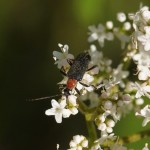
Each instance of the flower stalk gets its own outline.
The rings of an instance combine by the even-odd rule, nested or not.
[[[88,132],[89,146],[90,147],[91,147],[93,143],[97,138],[97,134],[95,126],[94,121],[92,121],[88,118],[90,118],[89,115],[90,114],[86,114],[85,116],[86,124]]]

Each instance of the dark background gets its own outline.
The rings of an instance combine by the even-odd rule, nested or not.
[[[59,50],[58,43],[67,44],[70,46],[70,52],[75,55],[88,48],[87,38],[88,26],[93,24],[104,23],[108,20],[113,20],[117,25],[116,18],[116,13],[120,11],[129,12],[134,12],[139,9],[140,0],[120,0],[67,0],[0,0],[0,71],[1,69],[0,78],[1,80],[0,85],[1,89],[0,102],[0,150],[52,150],[56,149],[56,144],[59,143],[62,149],[67,149],[70,141],[73,135],[80,134],[86,135],[86,127],[83,116],[80,115],[72,116],[68,119],[63,119],[63,124],[57,124],[53,117],[49,117],[44,114],[45,110],[51,107],[50,101],[31,102],[27,101],[28,99],[57,94],[59,93],[57,83],[61,81],[62,77],[54,63],[52,56],[52,50]],[[127,135],[141,130],[141,120],[139,119],[133,120],[135,114],[131,114],[118,124],[117,124],[115,132],[120,135]],[[113,65],[116,66],[120,59],[122,51],[120,48],[120,42],[116,41],[117,42],[106,42],[106,47],[102,49],[105,55],[114,60]],[[130,145],[134,147],[143,147],[143,141]],[[146,4],[150,6],[150,2],[147,0],[143,0],[143,4]],[[147,138],[144,142],[149,142]]]

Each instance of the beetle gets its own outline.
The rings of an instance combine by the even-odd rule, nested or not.
[[[70,93],[75,87],[76,92],[80,95],[80,91],[76,88],[77,83],[80,82],[80,84],[81,84],[86,87],[88,87],[90,86],[83,83],[79,81],[83,80],[82,79],[86,71],[89,71],[95,68],[96,67],[97,67],[96,65],[91,67],[91,68],[88,69],[89,62],[91,61],[91,58],[88,52],[83,52],[78,55],[77,56],[74,60],[69,59],[67,60],[70,66],[70,68],[66,74],[65,70],[63,66],[60,71],[63,75],[68,77],[67,83],[65,84],[59,84],[64,87],[62,92],[63,93],[52,96],[44,97],[35,99],[31,99],[31,101],[41,100],[59,96],[64,95],[67,97],[68,96],[72,94]],[[91,86],[93,86],[95,88],[92,84]]]
[[[66,87],[65,89],[64,87],[63,94],[66,96],[70,95],[70,91],[75,88],[76,92],[80,95],[80,93],[78,89],[76,88],[76,84],[79,82],[84,86],[88,87],[90,86],[85,84],[81,82],[80,82],[82,79],[86,71],[88,71],[93,69],[97,66],[94,66],[88,69],[89,62],[91,61],[91,58],[88,52],[82,52],[84,53],[80,53],[75,59],[76,60],[68,60],[69,65],[70,63],[70,68],[67,73],[65,71],[63,67],[62,67],[60,71],[61,71],[62,74],[68,77],[67,84],[65,85]]]

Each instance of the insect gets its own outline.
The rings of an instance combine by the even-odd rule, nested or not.
[[[63,66],[60,71],[64,76],[68,77],[67,83],[65,84],[61,84],[59,85],[63,86],[63,90],[61,94],[58,94],[54,96],[43,97],[41,98],[33,99],[33,101],[35,100],[39,100],[46,99],[59,96],[64,95],[67,97],[68,96],[72,94],[70,93],[75,87],[76,92],[80,95],[80,91],[76,88],[77,83],[80,82],[80,84],[81,84],[86,87],[89,87],[89,85],[87,85],[81,82],[82,79],[86,71],[89,71],[95,68],[96,67],[97,67],[96,65],[90,68],[88,68],[89,63],[91,59],[91,58],[88,52],[82,52],[84,53],[80,53],[74,60],[69,59],[67,60],[70,66],[70,68],[66,74],[65,70]]]
[[[90,86],[83,83],[79,81],[83,80],[82,79],[86,71],[88,71],[93,69],[97,66],[94,66],[88,69],[89,61],[90,63],[91,58],[88,52],[84,52],[82,53],[81,53],[77,56],[75,60],[68,60],[68,62],[70,65],[71,66],[68,72],[66,73],[63,67],[62,66],[61,73],[64,75],[68,77],[67,84],[65,85],[66,87],[63,91],[66,96],[70,95],[70,90],[71,92],[74,87],[76,91],[80,96],[80,93],[78,89],[76,87],[77,82],[79,82],[84,86],[88,87]]]

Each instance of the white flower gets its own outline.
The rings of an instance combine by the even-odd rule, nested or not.
[[[86,86],[87,84],[87,87],[83,85],[78,82],[77,85],[78,86],[76,86],[79,91],[83,89],[85,89],[86,90],[84,94],[86,94],[86,91],[93,91],[94,87],[90,86],[91,83],[94,79],[94,77],[87,73],[85,73],[82,80],[81,79],[81,83],[85,84]]]
[[[89,26],[90,34],[90,35],[88,39],[89,42],[92,42],[97,40],[99,43],[102,48],[104,45],[104,41],[105,39],[110,40],[110,41],[114,39],[114,36],[112,32],[106,32],[106,31],[105,27],[101,24],[99,24],[97,28],[94,26]]]
[[[55,117],[55,119],[57,123],[61,123],[62,121],[62,116],[64,118],[68,118],[69,117],[71,113],[70,110],[66,109],[65,108],[66,104],[66,100],[61,100],[59,104],[56,100],[52,99],[51,103],[52,107],[52,108],[45,111],[45,114],[49,116],[54,115]]]
[[[145,26],[144,28],[145,34],[141,35],[137,37],[138,41],[142,43],[141,44],[145,47],[144,48],[145,51],[149,51],[150,49],[150,27],[149,26]]]
[[[132,18],[133,20],[133,25],[136,31],[137,30],[143,31],[144,26],[146,26],[149,20],[149,16],[150,18],[149,13],[149,8],[146,6],[143,7],[139,10],[141,11],[138,11],[135,15],[134,14]]]
[[[109,134],[103,134],[99,140],[98,140],[100,144],[102,144],[107,141],[114,141],[116,138],[116,136],[114,136],[114,133],[110,133],[112,134],[107,135]]]
[[[106,109],[102,107],[102,108],[105,112],[105,114],[106,116],[111,115],[116,123],[120,118],[120,115],[117,111],[117,105],[115,104],[110,108],[112,109]]]
[[[66,60],[70,59],[74,59],[74,56],[73,55],[68,53],[68,49],[69,49],[68,45],[64,45],[64,46],[60,44],[58,46],[60,47],[62,52],[54,51],[53,52],[53,57],[55,61],[55,64],[57,64],[59,69],[61,69],[62,66],[65,68],[69,66],[68,61]]]
[[[148,143],[146,143],[144,148],[141,150],[149,150],[148,145]]]
[[[88,141],[84,136],[80,135],[75,135],[77,136],[73,136],[73,140],[70,141],[70,149],[68,150],[82,150],[83,148],[87,148],[88,146]]]
[[[121,12],[120,11],[117,15],[117,20],[120,22],[124,22],[126,20],[126,16],[125,13]]]
[[[98,51],[95,45],[92,44],[90,47],[90,50],[88,51],[91,57],[91,66],[95,65],[98,66],[94,69],[97,69],[95,72],[96,75],[99,71],[100,69],[101,73],[103,71],[109,72],[113,69],[111,69],[111,65],[112,61],[109,59],[104,57],[102,51]],[[93,71],[92,69],[91,71]]]
[[[123,68],[123,64],[119,64],[117,68],[113,70],[113,75],[112,76],[114,77],[116,81],[121,82],[119,84],[123,89],[125,86],[125,85],[123,81],[121,80],[127,78],[129,74],[129,71],[124,71]]]
[[[130,22],[125,22],[123,25],[124,30],[129,31],[131,28],[131,26]]]
[[[100,88],[104,86],[106,90],[106,91],[110,91],[108,90],[110,89],[116,85],[120,83],[120,81],[116,81],[116,79],[114,78],[112,79],[108,79],[110,80],[104,79],[102,84],[98,85],[97,88]],[[109,92],[106,93],[107,94],[109,95]],[[102,94],[103,94],[103,93],[102,92]]]
[[[136,104],[137,105],[143,105],[144,103],[144,99],[140,98],[138,98],[138,100],[137,98],[135,102]]]
[[[135,112],[137,113],[134,115],[139,116],[145,117],[144,118],[142,125],[142,126],[146,126],[147,124],[150,120],[150,105],[146,105],[143,109],[140,110],[140,112]]]
[[[141,49],[139,53],[135,54],[133,57],[133,59],[137,65],[137,69],[139,74],[138,75],[139,80],[147,80],[150,76],[150,51],[146,51],[142,50],[145,48]]]
[[[111,109],[113,105],[111,101],[110,100],[106,100],[108,101],[105,101],[104,106],[104,108],[108,110]]]
[[[131,99],[131,96],[129,94],[125,94],[122,96],[122,100],[126,102],[127,101],[128,103]]]
[[[107,29],[109,29],[109,30],[113,28],[113,22],[111,21],[107,21],[106,24]]]
[[[115,127],[115,122],[111,119],[104,120],[106,119],[106,118],[105,114],[101,114],[103,115],[99,115],[96,119],[96,123],[98,127],[98,130],[103,131],[101,132],[102,134],[111,133],[113,130],[114,125]]]
[[[57,150],[59,150],[60,145],[58,143],[56,146]]]
[[[140,98],[142,96],[146,96],[150,98],[150,93],[149,95],[150,90],[150,86],[145,83],[144,83],[140,85],[136,82],[135,81],[135,86],[137,90],[137,92],[135,96],[136,98]]]
[[[148,78],[149,76],[150,78],[150,69],[146,66],[138,65],[137,67],[139,72],[138,77],[139,80],[147,80]]]
[[[68,104],[69,102],[68,107],[71,112],[71,114],[75,115],[76,114],[78,113],[77,105],[76,101],[77,97],[73,95],[69,95],[68,98]]]

